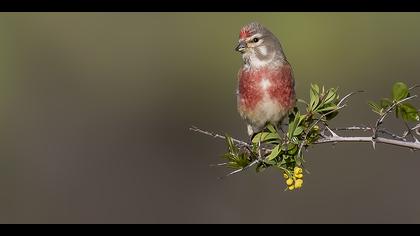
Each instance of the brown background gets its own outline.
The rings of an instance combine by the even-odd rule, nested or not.
[[[192,125],[246,139],[246,128],[236,111],[235,77],[241,61],[234,49],[240,26],[257,19],[279,36],[295,72],[298,97],[307,99],[310,82],[340,87],[342,93],[363,89],[369,92],[353,98],[349,106],[332,124],[336,126],[373,124],[376,117],[365,103],[369,100],[389,96],[392,83],[400,80],[412,84],[419,83],[420,69],[418,57],[420,53],[420,14],[412,13],[272,13],[268,14],[210,13],[1,13],[0,22],[0,223],[416,223],[420,223],[419,153],[380,144],[375,152],[369,144],[346,144],[317,146],[305,155],[310,174],[306,176],[304,188],[296,192],[285,192],[281,174],[274,169],[257,175],[251,171],[221,181],[216,179],[228,170],[208,166],[221,161],[220,156],[226,149],[223,142],[189,132],[188,127]],[[395,130],[400,130],[401,126],[391,119],[386,123]]]

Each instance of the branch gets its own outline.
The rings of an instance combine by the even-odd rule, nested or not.
[[[376,139],[379,128],[382,124],[385,118],[392,112],[394,108],[402,103],[415,98],[418,96],[416,95],[414,95],[401,100],[397,102],[396,102],[385,111],[384,114],[382,114],[378,120],[377,120],[374,131],[373,140]]]
[[[324,137],[313,143],[316,144],[339,143],[353,142],[353,143],[357,142],[361,143],[370,142],[370,144],[373,140],[373,137],[344,137],[336,135],[332,136]],[[411,142],[380,137],[376,137],[376,142],[390,145],[402,147],[411,149],[420,150],[420,142]],[[225,140],[224,136],[211,132],[202,130],[196,127],[192,127],[189,131],[197,132],[209,136],[220,139]],[[353,127],[345,128],[331,129],[334,130],[363,130],[364,128],[355,126]],[[251,146],[251,145],[243,141],[236,139],[231,139],[238,144],[244,146]],[[367,129],[373,129],[371,128],[365,128]]]
[[[346,137],[335,136],[331,137],[327,137],[317,140],[319,141],[314,142],[314,144],[319,144],[347,142],[358,142],[362,143],[367,142],[373,142],[373,137]],[[407,148],[418,150],[420,150],[420,143],[418,142],[410,142],[391,139],[381,137],[377,137],[375,140],[376,143],[380,143]]]
[[[193,126],[188,129],[191,131],[206,135],[217,139],[226,140],[226,137],[222,135],[212,132],[200,129],[195,126]],[[224,176],[219,178],[220,179],[226,178],[227,177],[231,175],[239,173],[248,169],[254,165],[260,162],[264,161],[265,160],[261,157],[261,153],[260,152],[260,157],[253,161],[251,163],[244,167],[231,172]],[[231,138],[232,141],[242,147],[246,147],[248,150],[253,147],[252,146],[252,145],[245,142],[244,141],[233,138]],[[221,163],[219,164],[214,164],[210,166],[224,166],[228,164],[229,163]],[[260,147],[260,150],[264,150],[266,152],[271,152],[271,149]]]
[[[331,130],[338,131],[362,131],[364,132],[371,131],[374,129],[370,127],[362,127],[354,126],[352,127],[346,127],[338,128],[334,128]],[[391,136],[393,139],[397,139],[401,141],[407,141],[405,137],[402,137],[395,134],[390,131],[387,130],[383,128],[381,129],[379,129],[378,132],[381,133]],[[415,130],[415,128],[414,128],[411,130]]]
[[[411,87],[410,86],[409,91],[419,88],[420,88],[420,85],[415,85]]]
[[[380,117],[377,121],[374,129],[374,133],[372,137],[372,143],[374,150],[376,147],[376,141],[378,137],[379,128],[383,123],[384,120],[394,109],[396,107],[400,104],[409,100],[413,99],[417,97],[417,95],[414,95],[393,103]],[[412,89],[416,88],[414,87],[410,88]]]
[[[214,138],[218,138],[221,139],[226,140],[226,137],[222,135],[208,131],[202,130],[195,126],[193,126],[189,128],[190,131],[197,132],[205,135],[210,136]],[[243,141],[236,139],[232,138],[232,141],[241,146],[246,147],[251,147],[251,145]]]
[[[244,141],[197,128],[193,126],[188,130],[218,139],[227,141],[229,151],[222,156],[229,162],[217,164],[212,166],[226,166],[236,169],[221,178],[243,172],[256,164],[256,171],[259,172],[270,167],[276,167],[282,171],[287,186],[286,191],[301,188],[303,183],[304,157],[303,150],[308,148],[315,144],[360,143],[371,143],[375,150],[378,143],[404,148],[414,151],[420,150],[420,123],[410,127],[407,121],[418,121],[420,110],[406,101],[419,97],[416,95],[410,96],[410,91],[419,88],[419,85],[409,87],[401,82],[395,83],[392,91],[393,99],[385,98],[380,100],[380,104],[369,102],[374,112],[379,114],[373,125],[369,127],[364,125],[339,128],[329,128],[329,121],[337,115],[343,108],[347,107],[348,98],[355,94],[363,91],[352,92],[340,99],[336,89],[326,89],[323,85],[321,94],[319,85],[311,84],[309,104],[302,100],[297,101],[306,104],[306,113],[301,113],[299,107],[294,107],[294,116],[289,116],[288,132],[281,128],[273,130],[269,125],[264,128],[269,130],[268,135],[263,138],[261,132],[260,143],[253,140]],[[393,111],[397,113],[397,117],[403,120],[406,127],[404,134],[395,133],[390,129],[386,129],[383,124]]]
[[[416,134],[420,136],[420,124],[417,124],[416,126],[411,129],[411,130],[416,132]]]

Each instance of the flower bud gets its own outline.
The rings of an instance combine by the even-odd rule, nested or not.
[[[301,188],[303,184],[303,180],[301,179],[299,179],[295,181],[295,186],[293,187],[297,188]]]

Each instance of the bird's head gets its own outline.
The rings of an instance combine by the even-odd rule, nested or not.
[[[264,65],[273,61],[274,60],[285,60],[282,48],[280,43],[276,36],[263,26],[257,22],[253,22],[242,27],[240,31],[238,44],[235,49],[237,51],[241,53],[245,63],[256,67]]]

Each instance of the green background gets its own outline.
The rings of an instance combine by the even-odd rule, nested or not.
[[[379,145],[374,152],[370,144],[345,144],[316,146],[306,153],[306,166],[311,173],[306,175],[303,190],[284,193],[285,187],[281,172],[269,170],[260,174],[250,171],[222,180],[217,179],[229,170],[208,166],[219,161],[226,147],[223,142],[187,131],[191,125],[246,139],[246,127],[236,111],[236,74],[241,64],[241,58],[234,50],[241,26],[254,20],[259,21],[277,35],[294,70],[298,97],[307,99],[310,82],[340,88],[341,94],[363,89],[368,91],[351,99],[350,106],[331,124],[335,126],[374,125],[376,117],[365,101],[389,96],[393,82],[402,81],[412,85],[420,82],[420,14],[416,13],[1,13],[0,18],[0,222],[5,223],[257,223],[420,223],[419,154],[402,148]],[[385,124],[397,131],[404,127],[390,118]]]

